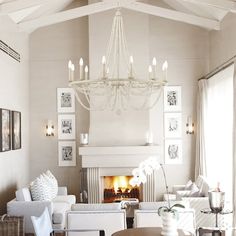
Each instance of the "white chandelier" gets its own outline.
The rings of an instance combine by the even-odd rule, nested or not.
[[[143,110],[152,108],[158,101],[162,91],[163,86],[167,84],[167,72],[168,64],[166,60],[162,66],[162,79],[157,79],[157,63],[156,58],[153,58],[152,65],[148,67],[148,79],[138,79],[135,74],[133,57],[129,54],[126,40],[124,32],[124,27],[121,12],[117,10],[113,20],[113,22],[110,39],[108,45],[106,56],[102,56],[102,70],[98,79],[90,79],[88,66],[84,67],[82,57],[80,60],[79,80],[74,80],[74,72],[75,68],[73,63],[70,60],[68,64],[69,72],[69,86],[74,88],[76,98],[83,107],[88,110],[108,110],[112,111],[114,110],[118,111],[131,109],[138,110]],[[86,97],[82,99],[81,95]],[[122,76],[123,72],[126,76]]]

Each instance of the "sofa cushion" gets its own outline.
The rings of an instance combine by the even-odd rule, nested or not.
[[[15,192],[17,202],[18,201],[32,201],[31,195],[29,189],[30,188],[24,187],[26,188],[22,188],[18,190]]]
[[[186,183],[186,184],[184,188],[184,190],[191,190],[193,182],[190,180]]]
[[[36,201],[51,201],[53,197],[52,198],[52,193],[49,185],[48,184],[45,180],[45,179],[41,174],[40,177],[36,178],[32,183],[31,181],[30,187],[31,195],[33,200]]]
[[[60,195],[58,196],[57,196],[51,201],[56,202],[65,202],[71,205],[74,204],[75,204],[76,200],[76,197],[73,195]]]
[[[201,195],[204,196],[208,196],[209,186],[207,182],[207,181],[203,176],[199,175],[196,181],[196,184],[199,189]]]
[[[53,198],[57,196],[58,192],[58,184],[57,180],[53,174],[52,174],[48,169],[44,175],[45,176],[45,180],[47,180],[49,185],[51,186],[51,189]]]
[[[157,210],[161,207],[163,206],[167,206],[169,204],[165,201],[160,201],[158,202],[140,202],[139,205],[139,209],[142,210]],[[186,201],[172,201],[170,202],[171,206],[175,204],[181,204],[185,206],[185,208],[189,208],[189,203]]]
[[[120,210],[121,208],[121,203],[106,203],[102,204],[74,204],[71,206],[71,210],[74,211],[94,211],[111,210]]]
[[[61,224],[65,221],[66,213],[66,212],[70,210],[70,204],[69,204],[65,202],[53,202],[53,211],[52,220],[54,224]]]

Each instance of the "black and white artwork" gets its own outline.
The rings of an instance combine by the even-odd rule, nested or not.
[[[3,152],[11,150],[11,134],[10,129],[11,131],[11,122],[10,124],[11,117],[10,113],[11,114],[10,110],[4,109],[0,109],[0,151]]]
[[[165,164],[182,164],[182,140],[176,139],[169,139],[165,140]]]
[[[182,132],[182,118],[181,113],[165,113],[164,116],[164,120],[165,134],[165,138],[181,138]]]
[[[165,86],[164,89],[164,111],[168,112],[169,111],[181,111],[181,86]]]
[[[58,144],[58,156],[59,166],[76,166],[76,146],[75,141],[60,141]]]
[[[69,114],[67,115],[58,115],[58,139],[75,139],[75,115]]]
[[[58,88],[57,91],[57,109],[59,113],[71,113],[75,112],[75,101],[74,90],[71,88]]]
[[[21,113],[17,111],[12,111],[12,150],[20,149],[21,147]]]

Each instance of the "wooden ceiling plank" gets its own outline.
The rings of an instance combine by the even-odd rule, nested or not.
[[[220,28],[220,24],[218,21],[205,18],[177,11],[159,7],[147,4],[145,3],[138,2],[131,4],[123,6],[125,7],[125,8],[141,12],[152,15],[170,19],[172,20],[179,21],[198,26],[209,29],[219,30]]]
[[[58,0],[17,0],[15,1],[9,2],[1,4],[0,7],[0,15],[4,15],[12,13],[29,8],[42,5],[48,3],[50,1],[60,1]]]
[[[111,2],[100,2],[92,4],[91,4],[81,7],[75,8],[68,10],[60,12],[45,16],[35,19],[19,23],[19,27],[24,30],[29,30],[31,31],[38,28],[58,23],[89,15],[97,13],[116,8],[118,4]]]
[[[229,11],[235,13],[236,13],[236,2],[227,0],[183,0],[181,1],[189,2],[201,5],[209,6],[218,8]]]

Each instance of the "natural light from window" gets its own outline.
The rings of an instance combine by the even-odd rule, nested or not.
[[[233,83],[234,65],[229,67],[218,73],[209,79],[208,80],[208,93],[207,114],[205,135],[206,143],[206,162],[207,176],[212,186],[217,186],[217,182],[221,183],[220,184],[220,189],[226,192],[226,198],[229,199],[231,198],[232,190],[232,167],[233,149],[232,145],[233,135]]]

